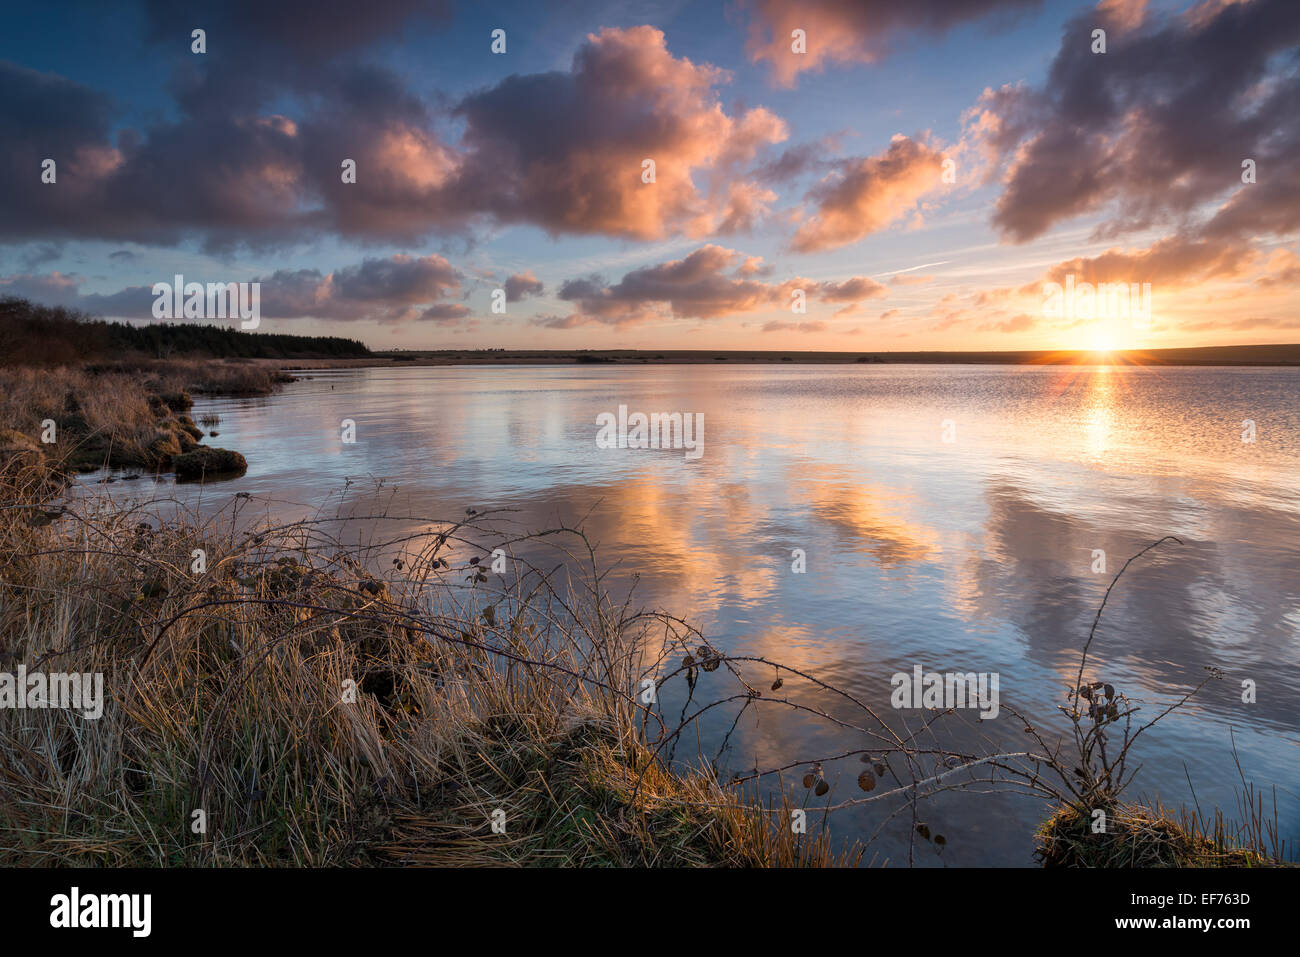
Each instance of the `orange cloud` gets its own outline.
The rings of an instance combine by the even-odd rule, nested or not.
[[[896,134],[887,150],[876,156],[844,161],[834,175],[815,188],[810,195],[816,205],[814,214],[796,231],[791,247],[797,252],[813,252],[847,245],[883,228],[912,210],[923,195],[940,187],[944,154],[926,142]]]
[[[1077,282],[1103,283],[1124,282],[1147,282],[1169,286],[1182,286],[1202,283],[1210,280],[1234,278],[1247,269],[1256,259],[1256,253],[1250,247],[1233,243],[1190,239],[1175,235],[1158,241],[1145,249],[1133,250],[1111,249],[1093,257],[1078,257],[1058,264],[1050,269],[1045,277],[1047,281],[1064,282],[1067,275],[1073,275]]]
[[[767,61],[775,85],[792,88],[800,72],[823,69],[828,63],[852,64],[873,62],[884,56],[898,41],[899,35],[910,30],[939,34],[961,22],[977,19],[999,10],[1030,8],[1040,0],[754,0],[746,48],[753,62]],[[805,52],[795,52],[793,31],[803,30]]]
[[[456,202],[470,210],[485,211],[500,221],[530,222],[554,233],[594,233],[651,240],[681,234],[698,236],[750,228],[775,195],[737,172],[763,147],[787,139],[786,123],[762,107],[729,116],[719,104],[713,87],[729,79],[725,71],[670,54],[662,31],[645,25],[626,29],[604,29],[591,36],[575,56],[571,72],[508,77],[497,86],[467,98],[456,110],[466,121],[467,160],[454,186]],[[654,161],[654,182],[646,182],[645,160]]]

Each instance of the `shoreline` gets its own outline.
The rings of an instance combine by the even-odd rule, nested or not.
[[[728,350],[545,350],[509,349],[378,351],[367,357],[341,358],[258,359],[258,363],[271,363],[286,371],[309,371],[315,369],[411,366],[481,365],[698,365],[727,363],[732,365],[837,364],[1014,365],[1114,366],[1165,368],[1171,367],[1282,368],[1300,367],[1300,344],[1243,345],[1120,351],[1106,354],[1084,351],[887,352],[883,351],[839,352]]]

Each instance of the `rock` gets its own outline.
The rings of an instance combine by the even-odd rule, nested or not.
[[[178,478],[185,479],[201,478],[206,476],[244,474],[247,469],[246,460],[240,453],[223,449],[198,446],[192,451],[177,455],[173,460],[173,467]]]

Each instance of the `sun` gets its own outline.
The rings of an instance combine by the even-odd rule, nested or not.
[[[1102,358],[1109,358],[1112,353],[1122,351],[1128,347],[1121,332],[1114,322],[1101,320],[1092,323],[1082,330],[1080,348],[1086,351],[1093,353]]]

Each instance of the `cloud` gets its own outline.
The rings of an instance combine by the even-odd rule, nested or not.
[[[980,331],[992,331],[1004,333],[1016,333],[1028,331],[1037,325],[1037,320],[1028,314],[1022,313],[1004,321],[986,323],[978,327]]]
[[[808,299],[819,299],[829,302],[854,302],[885,295],[885,286],[866,277],[854,277],[838,282],[795,278],[776,283],[750,278],[762,271],[761,260],[711,243],[680,259],[631,271],[612,286],[595,276],[568,280],[560,286],[559,298],[576,303],[577,314],[586,320],[615,325],[627,325],[657,319],[711,319],[775,308],[789,308],[798,290]]]
[[[1237,319],[1219,319],[1180,324],[1180,330],[1187,332],[1201,332],[1225,330],[1234,331],[1250,331],[1258,329],[1277,329],[1300,330],[1300,317],[1245,317]]]
[[[1157,241],[1147,248],[1129,250],[1114,248],[1092,257],[1078,257],[1057,264],[1048,270],[1044,280],[1064,283],[1066,276],[1073,275],[1076,282],[1103,283],[1119,283],[1146,282],[1167,287],[1195,285],[1214,279],[1230,279],[1241,275],[1257,258],[1255,252],[1247,246],[1219,241],[1200,240],[1182,236],[1173,236]]]
[[[1290,250],[1284,249],[1276,249],[1268,259],[1266,266],[1266,274],[1256,280],[1256,284],[1262,287],[1268,288],[1300,286],[1300,257]]]
[[[397,255],[386,258],[369,258],[324,274],[315,269],[280,270],[247,281],[260,283],[260,307],[263,318],[286,319],[309,317],[344,321],[365,320],[388,322],[427,320],[442,322],[467,317],[471,310],[460,304],[441,301],[462,290],[463,277],[445,258],[435,255],[420,257]],[[130,286],[113,293],[81,293],[82,277],[58,273],[43,275],[20,275],[0,279],[0,295],[14,295],[51,305],[63,305],[110,318],[151,319],[154,300],[152,285]],[[233,276],[186,275],[186,282],[232,282]],[[159,276],[157,281],[173,282],[173,276]]]
[[[534,317],[529,320],[529,324],[546,328],[566,330],[595,323],[595,320],[577,313],[567,315],[550,314]]]
[[[753,171],[754,176],[761,182],[773,185],[789,182],[809,173],[823,173],[828,172],[832,162],[827,156],[839,148],[840,136],[823,137],[817,142],[804,143],[786,148],[779,155],[756,166]]]
[[[306,221],[300,210],[301,159],[294,124],[280,116],[215,118],[201,124],[184,118],[152,128],[147,136],[127,127],[110,136],[112,113],[106,98],[70,81],[0,61],[0,138],[7,146],[0,154],[0,241],[47,236],[173,242],[198,229],[216,244],[250,232],[276,235]],[[56,160],[56,182],[41,183],[41,162],[47,158]]]
[[[988,92],[968,119],[979,124],[979,135],[1006,166],[1006,180],[992,222],[1015,243],[1035,239],[1059,222],[1090,213],[1104,213],[1103,236],[1165,224],[1191,229],[1207,204],[1223,203],[1197,229],[1204,238],[1237,238],[1263,233],[1286,234],[1300,228],[1300,125],[1283,120],[1300,112],[1300,75],[1286,59],[1300,42],[1300,6],[1289,0],[1252,0],[1233,4],[1201,4],[1184,15],[1145,16],[1142,5],[1108,2],[1068,23],[1043,89],[1011,88]],[[1107,29],[1107,53],[1091,53],[1091,30]],[[1243,159],[1255,160],[1258,182],[1244,185],[1241,178]]]
[[[329,277],[332,299],[340,303],[364,302],[374,304],[412,305],[440,298],[459,288],[461,276],[444,257],[433,255],[419,257],[399,254],[385,259],[365,259],[361,263],[337,270]]]
[[[819,298],[831,302],[860,302],[865,300],[887,296],[889,291],[886,286],[868,277],[854,277],[839,283],[826,282],[816,285]]]
[[[430,28],[443,29],[450,23],[451,0],[368,0],[360,17],[352,0],[277,0],[276,4],[253,0],[200,0],[179,4],[164,0],[145,0],[145,29],[155,52],[178,64],[172,88],[186,113],[209,115],[248,111],[284,87],[314,93],[329,79],[357,64],[362,54],[389,38]],[[196,26],[206,29],[208,42],[200,69],[190,55],[191,32]]]
[[[765,333],[783,331],[791,331],[803,333],[817,333],[826,331],[828,327],[827,323],[820,321],[794,322],[772,320],[765,323],[760,330]]]
[[[900,36],[913,31],[940,35],[955,25],[999,13],[1018,12],[1037,6],[1040,0],[751,0],[747,51],[753,62],[768,62],[774,84],[792,88],[800,71],[820,70],[830,63],[851,64],[876,62],[897,46]],[[806,31],[806,53],[792,53],[792,30]]]
[[[507,302],[517,302],[530,295],[541,295],[544,291],[544,285],[530,270],[509,276],[504,284]]]
[[[119,128],[108,98],[72,81],[0,62],[0,207],[0,240],[42,237],[102,238],[160,244],[198,237],[210,251],[301,243],[327,232],[364,241],[413,244],[435,233],[466,233],[481,224],[529,224],[553,234],[587,234],[639,239],[720,234],[751,230],[776,196],[745,172],[761,150],[787,139],[786,123],[763,107],[728,113],[716,92],[729,78],[725,71],[670,54],[662,32],[646,25],[589,34],[568,70],[510,76],[449,106],[450,117],[463,132],[453,143],[436,130],[445,111],[435,111],[392,70],[360,61],[353,53],[396,29],[404,16],[437,12],[438,4],[382,3],[377,23],[348,16],[325,28],[318,12],[303,16],[301,46],[293,11],[248,13],[271,32],[261,34],[235,19],[239,44],[216,44],[203,72],[180,66],[175,114],[143,130]],[[54,186],[39,183],[40,161],[56,157],[60,176]],[[174,43],[175,16],[159,5],[154,17]],[[356,183],[342,182],[343,160],[356,163]],[[646,158],[656,162],[654,183],[641,180]],[[213,13],[213,39],[228,14]],[[295,51],[280,63],[279,44]]]
[[[472,311],[461,303],[441,303],[426,308],[420,313],[419,319],[444,324],[453,323],[469,316]]]
[[[444,323],[470,315],[468,308],[460,304],[440,301],[462,291],[463,276],[444,258],[437,255],[420,257],[399,254],[385,258],[369,258],[324,275],[313,269],[276,271],[268,277],[259,277],[253,281],[261,282],[262,314],[268,318],[310,317],[345,321],[360,320],[395,322],[426,320]]]
[[[940,187],[944,154],[925,141],[896,134],[887,150],[875,156],[845,160],[837,164],[836,173],[813,189],[808,196],[814,205],[813,215],[797,229],[791,247],[797,252],[814,252],[847,245],[883,228],[912,210],[923,195]]]
[[[748,225],[766,194],[757,184],[734,177],[737,169],[765,146],[786,139],[785,122],[762,107],[729,116],[718,102],[713,88],[728,78],[722,70],[671,56],[661,30],[640,26],[623,30],[607,28],[588,36],[568,71],[511,76],[493,87],[465,98],[454,111],[465,123],[465,158],[452,189],[459,202],[502,222],[528,222],[552,233],[602,234],[649,240],[675,234],[704,235],[721,227],[740,228]],[[655,161],[655,182],[642,182],[643,160]]]
[[[34,274],[26,273],[0,278],[0,297],[11,297],[22,298],[53,306],[78,307],[79,291],[82,279],[79,275],[57,272],[46,274]]]

